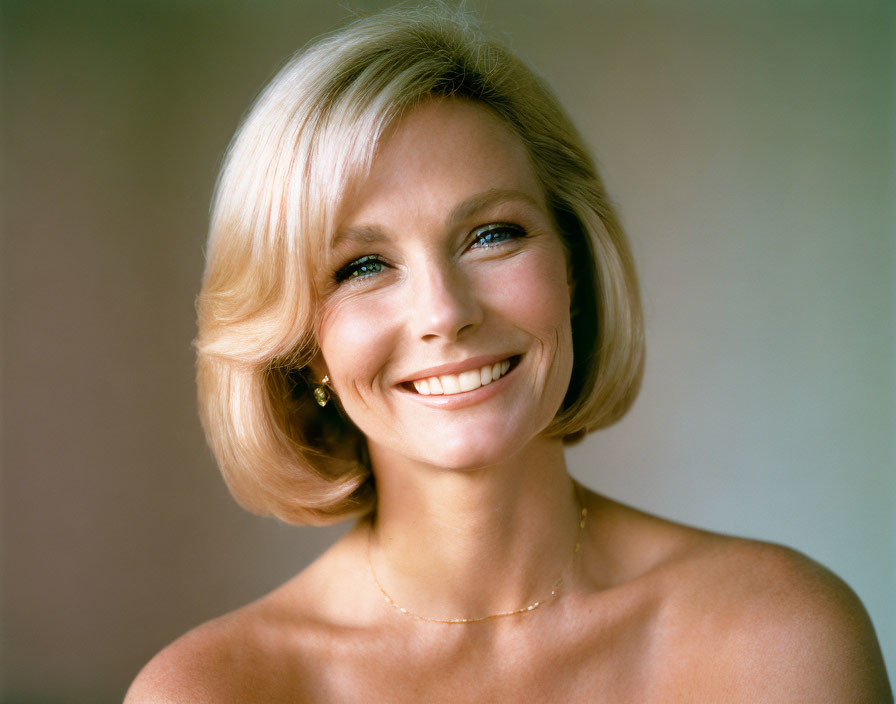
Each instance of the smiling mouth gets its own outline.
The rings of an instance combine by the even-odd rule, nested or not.
[[[422,395],[453,395],[468,392],[496,381],[510,372],[519,362],[521,356],[515,356],[499,362],[457,374],[444,374],[401,384],[406,389]]]

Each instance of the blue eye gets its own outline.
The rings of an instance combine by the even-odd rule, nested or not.
[[[342,282],[350,279],[365,278],[379,273],[388,265],[376,255],[366,255],[347,264],[339,269],[334,275],[336,282]]]
[[[475,237],[474,242],[469,246],[472,248],[488,248],[509,240],[524,237],[526,233],[524,229],[517,225],[502,223],[498,223],[483,227],[475,231]]]

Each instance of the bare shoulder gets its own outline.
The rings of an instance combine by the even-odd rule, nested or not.
[[[660,685],[653,699],[665,701],[778,702],[893,702],[886,671],[873,627],[861,602],[847,584],[830,571],[797,551],[777,545],[716,534],[656,517],[590,493],[591,542],[601,547],[592,556],[593,564],[612,566],[593,580],[601,589],[627,595],[625,603],[638,604],[632,614],[650,614],[650,627],[640,648],[650,656],[651,679]]]
[[[148,704],[158,702],[202,702],[220,700],[221,689],[226,689],[234,673],[233,660],[242,657],[240,650],[235,647],[236,643],[242,640],[240,633],[242,629],[233,622],[240,620],[230,615],[207,623],[194,629],[159,652],[141,671],[131,686],[125,698],[125,704]]]
[[[358,541],[357,531],[340,540],[300,574],[255,602],[197,627],[162,650],[140,672],[126,695],[125,704],[235,703],[246,704],[327,700],[324,665],[334,657],[334,643],[342,642],[347,627],[334,600],[334,583],[347,590],[358,580],[351,572],[350,552]]]
[[[700,671],[699,681],[715,694],[724,692],[726,701],[888,702],[893,700],[878,641],[865,608],[850,587],[832,572],[797,551],[782,546],[695,531],[688,548],[669,561],[670,597],[665,615],[674,647],[690,683]]]
[[[300,670],[302,659],[294,656],[296,649],[289,641],[295,639],[296,629],[286,629],[263,600],[197,627],[162,650],[140,672],[126,695],[125,704],[166,704],[214,702],[220,704],[231,702],[277,701],[272,683],[279,689],[291,686],[293,698],[302,680]]]

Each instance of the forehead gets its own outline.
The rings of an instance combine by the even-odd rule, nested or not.
[[[544,207],[543,189],[534,172],[525,145],[503,120],[485,106],[464,99],[430,99],[416,107],[396,122],[381,140],[368,172],[344,203],[339,218],[341,225],[361,224],[366,220],[388,219],[399,212],[404,218],[453,209],[460,203],[490,192],[520,193],[523,198]]]

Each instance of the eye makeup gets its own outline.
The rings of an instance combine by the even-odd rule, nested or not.
[[[474,230],[474,240],[469,248],[487,248],[495,246],[508,240],[521,238],[527,235],[526,230],[521,226],[511,223],[494,223]]]
[[[350,262],[341,267],[334,273],[333,278],[337,283],[341,283],[350,279],[364,278],[380,273],[388,264],[376,254],[372,255],[365,255]]]
[[[525,228],[517,224],[509,222],[497,222],[472,229],[471,237],[472,241],[466,249],[489,249],[500,245],[506,242],[526,237],[528,233]],[[366,254],[350,261],[337,269],[331,277],[336,284],[341,284],[348,281],[369,278],[380,274],[384,269],[393,267],[379,254]]]

